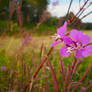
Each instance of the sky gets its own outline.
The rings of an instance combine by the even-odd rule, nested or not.
[[[53,4],[51,3],[56,2],[57,0],[49,0],[49,4],[47,10],[51,13],[52,16],[57,16],[57,17],[60,17],[66,15],[69,6],[70,0],[58,0],[57,5],[53,6]],[[83,5],[83,2],[84,0],[81,0],[81,2],[80,5],[79,5],[79,2],[78,2],[79,0],[74,0],[73,4],[72,4],[70,11],[71,11],[75,14],[79,11],[80,8]],[[83,22],[89,22],[92,23],[92,13],[82,20]],[[90,12],[90,11],[92,11],[92,5],[82,14],[82,16],[80,16],[80,19],[84,15]],[[87,4],[86,7],[89,3]],[[92,0],[90,0],[92,2]],[[79,6],[80,6],[80,7]]]

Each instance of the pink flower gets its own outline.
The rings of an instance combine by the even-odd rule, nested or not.
[[[78,58],[84,58],[90,56],[92,53],[92,47],[90,46],[84,46],[89,43],[90,43],[90,37],[88,35],[84,35],[83,32],[75,30],[72,30],[70,33],[70,38],[66,40],[65,38],[65,44],[66,44],[64,48],[63,46],[60,50],[60,55],[65,57],[69,57],[72,53],[73,52],[75,52],[75,57]],[[71,39],[72,39],[72,43],[71,40],[70,41],[69,43],[69,39]]]
[[[6,66],[2,66],[1,69],[2,71],[6,71]]]
[[[22,42],[22,46],[26,45],[29,41],[32,41],[32,38],[30,37],[26,37]]]
[[[67,38],[65,35],[67,28],[67,22],[65,22],[63,26],[57,29],[57,34],[56,39],[60,39],[60,41],[56,41],[50,45],[52,46],[50,47],[54,47],[59,44],[66,38]]]
[[[53,47],[61,43],[62,42],[64,42],[65,46],[66,47],[62,47],[60,50],[60,55],[65,57],[69,57],[72,53],[73,51],[74,53],[76,58],[84,58],[90,56],[92,53],[92,47],[90,46],[88,46],[86,45],[90,43],[90,37],[87,35],[83,34],[83,32],[82,31],[78,31],[74,29],[75,30],[71,30],[70,35],[70,37],[68,37],[65,35],[67,28],[67,23],[66,21],[62,27],[58,28],[57,33],[56,39],[59,39],[59,41],[55,41],[52,45],[51,43],[51,47]]]
[[[57,0],[51,3],[53,4],[51,5],[55,6],[59,4],[59,1]]]

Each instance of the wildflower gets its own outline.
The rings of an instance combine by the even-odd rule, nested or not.
[[[27,44],[28,44],[28,42],[32,41],[32,38],[30,37],[26,37],[22,42],[22,46],[23,46]]]
[[[6,71],[6,66],[2,66],[1,69],[2,71]]]
[[[63,26],[57,29],[57,34],[56,39],[60,39],[60,41],[56,41],[50,45],[52,46],[50,47],[54,47],[63,41],[63,39],[67,38],[65,35],[67,28],[67,22],[65,22]]]
[[[53,4],[51,5],[55,6],[59,4],[59,1],[57,0],[51,3]]]
[[[64,25],[62,27],[58,28],[57,33],[57,37],[60,38],[64,37],[67,29],[67,22],[65,21]]]
[[[70,32],[70,36],[69,39],[66,40],[65,38],[66,41],[65,42],[66,44],[64,48],[63,46],[60,50],[60,55],[65,57],[69,57],[72,53],[74,50],[75,54],[75,57],[78,58],[82,58],[87,57],[91,55],[92,47],[90,46],[86,46],[89,42],[90,44],[90,37],[88,35],[84,35],[83,32],[75,30],[73,30]],[[68,42],[69,40],[70,39],[73,41]]]

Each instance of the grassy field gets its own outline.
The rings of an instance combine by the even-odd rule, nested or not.
[[[46,36],[48,35],[41,36],[33,35],[32,40],[33,41],[29,42],[28,43],[24,48],[22,51],[21,48],[20,50],[23,39],[19,37],[12,36],[8,37],[8,36],[0,38],[0,67],[2,66],[6,66],[7,68],[8,69],[4,72],[0,70],[0,92],[4,92],[8,90],[11,90],[11,87],[13,87],[15,91],[16,92],[21,92],[22,88],[26,85],[36,70],[44,56],[45,56],[49,49],[51,44],[54,40],[54,38],[50,35]],[[44,68],[42,69],[38,75],[38,76],[34,82],[32,86],[32,92],[41,92],[42,88],[45,89],[48,89],[48,92],[55,92],[52,78],[48,65],[48,63],[46,63]],[[62,81],[61,77],[62,77],[60,72],[61,68],[59,57],[59,48],[62,46],[60,45],[56,47],[48,60],[48,61],[52,62],[51,63],[54,68],[55,73],[58,80],[58,85],[61,90],[62,85]],[[77,81],[81,78],[85,71],[92,62],[92,56],[83,59],[84,62],[77,68],[77,73],[73,75],[75,76],[72,78],[76,81]],[[87,86],[89,81],[92,82],[92,68],[91,70],[85,78],[82,84],[81,85],[85,87],[86,86]],[[68,58],[63,58],[64,64],[64,68],[66,73],[66,68],[67,64],[69,64],[71,65],[73,60],[72,56]],[[84,31],[86,35],[87,33],[91,38],[92,41],[92,31]],[[92,92],[91,88],[88,92]],[[77,92],[83,92],[78,90]],[[47,85],[47,88],[46,87]]]
[[[14,52],[18,49],[20,48],[22,40],[24,40],[20,37],[16,37],[12,36],[9,37],[7,36],[3,38],[0,38],[0,48],[2,49],[6,49],[6,51],[10,52]],[[39,49],[42,44],[43,44],[48,48],[49,48],[52,42],[53,42],[55,38],[54,37],[53,38],[54,34],[52,35],[45,35],[45,32],[44,35],[40,35],[42,36],[37,35],[38,31],[35,35],[35,33],[32,35],[32,37],[33,35],[32,40],[30,44],[30,48],[32,43],[32,45],[35,45],[33,46],[37,49]],[[91,38],[92,41],[92,31],[84,31],[84,33],[89,35]],[[50,32],[48,33],[50,34]],[[55,33],[55,32],[54,31],[54,33]]]

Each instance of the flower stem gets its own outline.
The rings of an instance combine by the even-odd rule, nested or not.
[[[56,92],[59,92],[58,84],[57,80],[56,75],[52,66],[50,62],[48,62],[48,63],[52,77],[54,84]]]
[[[72,80],[72,76],[73,74],[74,68],[77,62],[77,59],[75,57],[74,62],[72,68],[72,70],[70,74],[70,80]]]
[[[65,76],[63,66],[63,62],[61,58],[61,57],[60,55],[60,60],[61,66],[62,78],[63,84],[64,86]]]
[[[72,92],[75,92],[78,87],[85,77],[92,67],[92,63],[88,68],[87,70],[79,81],[79,82],[75,87]]]
[[[36,72],[35,72],[33,76],[26,87],[22,90],[22,92],[26,92],[26,91],[33,81],[37,76],[40,71],[47,60],[51,53],[53,49],[53,47],[51,47],[49,51],[42,61],[39,67]]]
[[[88,2],[90,0],[86,0],[83,5],[80,9],[75,16],[74,15],[70,21],[69,20],[69,25],[72,24],[72,23],[76,18],[78,15],[84,8]]]
[[[69,71],[70,73],[69,63],[67,66],[67,72],[65,82],[65,92],[69,91],[68,90],[67,87],[68,89],[69,79]]]

